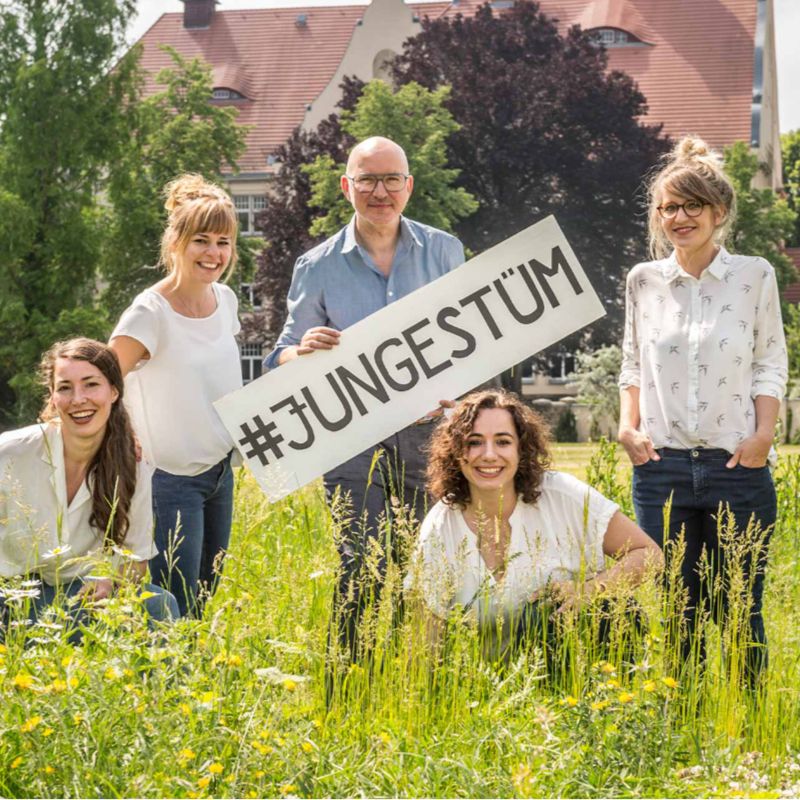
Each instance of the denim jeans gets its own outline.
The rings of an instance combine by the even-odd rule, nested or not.
[[[725,529],[725,519],[718,525],[719,511],[727,507],[733,516],[738,543],[746,545],[743,560],[744,580],[749,596],[740,599],[750,604],[749,639],[746,645],[746,667],[748,679],[752,682],[767,664],[766,639],[762,614],[764,575],[769,541],[777,514],[776,493],[769,468],[725,467],[731,453],[718,449],[681,450],[662,447],[659,451],[661,460],[634,467],[633,498],[638,524],[660,545],[677,540],[683,527],[686,547],[681,570],[682,582],[688,592],[688,602],[684,616],[687,634],[682,646],[684,658],[690,655],[699,613],[703,610],[719,623],[726,617],[730,599],[726,561],[731,555],[720,541],[719,532]],[[751,520],[760,524],[761,539],[747,543],[743,542]],[[668,530],[664,529],[664,506],[672,498]],[[717,591],[712,598],[712,580],[717,582]],[[706,562],[711,566],[711,571],[702,568]],[[704,655],[700,644],[700,659]]]
[[[380,526],[381,517],[394,523],[402,506],[414,515],[417,528],[426,513],[429,499],[425,491],[426,447],[435,424],[410,425],[383,442],[349,460],[324,476],[326,495],[330,504],[338,488],[344,500],[345,514],[339,516],[340,536],[337,546],[340,563],[339,579],[334,602],[334,617],[341,649],[352,661],[366,655],[359,640],[359,626],[365,610],[369,604],[378,602],[389,559],[402,564],[402,546],[392,526]],[[379,555],[367,569],[366,561],[377,543]],[[374,461],[376,451],[381,456]]]
[[[77,595],[84,585],[84,581],[78,577],[68,583],[54,586],[41,581],[39,588],[40,593],[38,597],[30,598],[28,608],[28,619],[33,623],[37,621],[49,607],[58,601],[63,602]],[[179,617],[178,605],[174,596],[161,588],[150,584],[142,584],[138,590],[152,595],[141,601],[150,623],[171,621]],[[91,607],[78,603],[68,607],[71,621],[68,637],[68,641],[73,644],[79,644],[82,639],[82,628],[90,621]],[[4,597],[0,596],[0,641],[2,641],[7,622],[6,614],[9,610]]]
[[[153,476],[153,504],[155,519],[155,543],[159,551],[150,563],[151,576],[156,584],[170,591],[176,598],[181,616],[190,613],[199,617],[202,612],[204,594],[213,594],[230,538],[233,503],[233,478],[230,454],[220,462],[201,474],[194,476],[176,475],[157,469]]]

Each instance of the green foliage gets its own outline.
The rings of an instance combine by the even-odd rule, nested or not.
[[[783,170],[784,187],[787,194],[787,202],[791,209],[798,215],[795,220],[794,229],[791,236],[787,238],[787,246],[800,247],[800,129],[781,135],[782,162]]]
[[[444,86],[432,92],[414,83],[409,83],[395,92],[383,81],[375,80],[366,85],[354,109],[342,111],[340,123],[343,131],[357,141],[373,136],[386,136],[403,147],[408,157],[410,173],[414,175],[415,187],[406,211],[411,218],[450,232],[456,221],[471,214],[477,207],[477,202],[465,189],[452,187],[460,171],[447,167],[447,138],[460,127],[445,106],[450,90]],[[340,177],[345,171],[345,165],[336,163],[330,155],[322,154],[304,169],[310,179],[312,189],[311,204],[327,212],[315,219],[310,229],[311,236],[331,235],[340,229],[352,216],[352,208],[340,191]]]
[[[554,430],[553,435],[557,442],[574,443],[578,441],[577,421],[574,413],[571,408],[566,408],[560,415]]]
[[[162,189],[167,182],[186,172],[200,173],[209,180],[222,182],[222,169],[236,170],[236,160],[244,153],[247,128],[236,124],[237,109],[214,105],[211,101],[213,85],[210,66],[198,59],[187,60],[171,47],[166,47],[174,66],[159,71],[156,82],[165,87],[162,91],[128,107],[126,113],[126,135],[119,140],[116,157],[111,167],[106,190],[110,206],[104,215],[106,232],[101,261],[102,274],[107,284],[102,300],[112,319],[118,316],[138,292],[155,281],[161,235],[165,222]]]
[[[614,426],[619,417],[619,400],[618,377],[620,372],[622,356],[620,347],[616,345],[609,345],[588,353],[579,353],[576,358],[577,364],[576,372],[570,377],[578,384],[578,400],[591,406],[594,420],[599,426],[601,419]]]
[[[789,368],[790,396],[797,397],[800,393],[800,306],[793,304],[787,304],[784,316],[784,329],[788,354]]]
[[[782,289],[799,278],[791,261],[782,251],[782,243],[792,236],[797,217],[786,201],[770,189],[757,189],[752,187],[752,181],[759,171],[758,159],[745,142],[737,142],[725,149],[725,168],[735,187],[737,196],[737,215],[730,239],[731,246],[735,252],[747,255],[758,255],[768,260],[775,268],[779,287]]]
[[[127,24],[136,6],[132,0],[15,0],[4,3],[0,18],[0,187],[0,309],[3,333],[0,337],[0,424],[30,418],[30,409],[39,403],[24,388],[40,352],[51,343],[52,327],[63,313],[82,307],[92,316],[95,272],[104,231],[101,218],[95,211],[95,194],[116,147],[122,124],[121,106],[134,84],[135,55],[119,57]]]

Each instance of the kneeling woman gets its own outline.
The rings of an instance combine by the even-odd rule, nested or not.
[[[77,625],[85,615],[85,604],[110,597],[117,582],[142,580],[150,558],[155,555],[151,501],[151,467],[136,460],[132,429],[122,401],[123,381],[116,354],[104,344],[88,339],[76,339],[54,345],[44,356],[40,372],[50,394],[40,423],[0,435],[0,578],[25,577],[36,580],[35,590],[22,593],[31,597],[30,616],[34,620],[60,595],[65,598],[78,597],[73,619]],[[169,593],[148,585],[144,606],[152,619],[160,620],[178,617],[177,601]],[[113,562],[107,577],[88,578],[103,560]],[[0,612],[16,594],[8,588],[0,599]],[[71,631],[72,641],[80,639],[80,630]]]
[[[663,562],[660,548],[634,523],[621,513],[617,505],[574,477],[549,470],[548,434],[540,418],[512,394],[487,390],[468,396],[432,436],[428,470],[429,490],[437,501],[423,522],[406,586],[417,582],[422,600],[432,615],[432,632],[456,605],[477,615],[486,655],[500,656],[516,639],[531,632],[532,618],[540,617],[543,608],[560,613],[581,607],[600,596],[609,597],[620,584],[637,584],[648,569],[660,568]],[[606,570],[605,555],[617,560]]]

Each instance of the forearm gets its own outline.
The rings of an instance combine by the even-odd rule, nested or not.
[[[660,549],[653,547],[641,547],[630,550],[610,567],[598,573],[586,581],[584,587],[589,598],[608,592],[612,594],[616,591],[623,588],[631,588],[640,584],[646,576],[655,572],[660,572],[663,568],[663,556]]]
[[[766,395],[759,395],[754,400],[756,423],[756,435],[763,439],[767,440],[771,443],[774,437],[778,417],[780,409],[780,401],[773,397]]]
[[[620,431],[627,428],[638,429],[640,421],[640,387],[632,385],[620,390],[620,418],[619,423]]]
[[[279,351],[277,361],[278,365],[282,365],[298,357],[298,347],[294,345],[288,345]]]
[[[117,567],[116,579],[117,583],[123,583],[130,582],[136,584],[143,582],[147,571],[148,563],[145,559],[141,561],[131,559],[127,559]]]

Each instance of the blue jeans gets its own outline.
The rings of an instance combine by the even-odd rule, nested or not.
[[[718,526],[717,517],[721,508],[728,507],[734,518],[737,538],[746,537],[751,520],[760,524],[759,539],[748,544],[743,560],[745,589],[749,589],[749,597],[741,598],[750,604],[749,633],[746,655],[746,668],[749,681],[753,681],[767,664],[766,637],[762,614],[764,575],[769,541],[777,514],[776,493],[769,468],[725,467],[731,454],[719,449],[680,450],[662,447],[660,461],[649,461],[633,469],[633,500],[638,524],[660,545],[676,541],[683,527],[686,547],[681,570],[682,581],[688,592],[688,603],[684,615],[688,635],[683,642],[684,659],[690,655],[699,612],[704,609],[718,622],[725,617],[730,600],[726,568],[726,551],[719,539],[719,531],[725,529],[725,520]],[[708,572],[700,569],[706,561],[712,568],[712,578],[717,578],[718,592],[713,598]],[[664,529],[664,506],[671,497],[672,503],[668,529]]]
[[[43,615],[45,611],[57,601],[64,602],[78,594],[85,583],[79,577],[68,583],[54,586],[41,581],[39,588],[40,593],[38,597],[32,598],[28,601],[28,618],[33,624]],[[161,588],[150,584],[144,584],[139,587],[139,592],[147,592],[154,595],[143,600],[142,604],[147,614],[149,623],[171,621],[179,617],[178,605],[174,596]],[[68,632],[68,641],[73,644],[79,644],[82,639],[82,629],[90,620],[92,607],[77,603],[71,606],[66,603],[71,622]],[[4,598],[0,595],[0,641],[2,641],[6,625],[6,614],[9,610]]]
[[[201,474],[194,476],[176,475],[157,469],[153,476],[153,504],[155,519],[155,543],[159,551],[150,563],[151,574],[155,583],[171,592],[177,600],[181,616],[190,613],[198,617],[202,613],[203,595],[210,596],[214,592],[224,556],[229,544],[233,505],[233,477],[229,454],[220,462]]]

